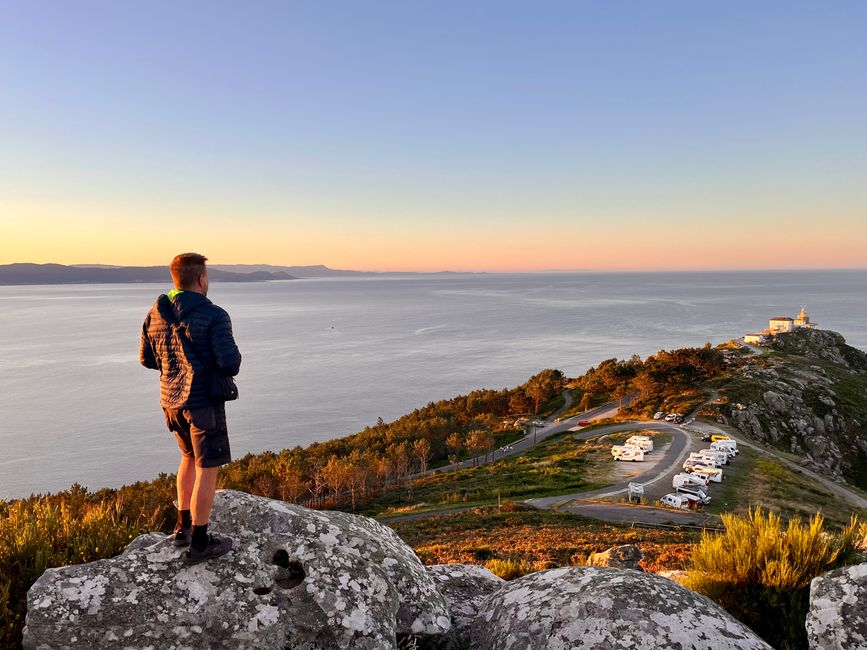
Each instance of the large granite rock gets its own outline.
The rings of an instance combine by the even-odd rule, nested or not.
[[[434,578],[440,591],[444,597],[451,613],[452,629],[448,634],[442,637],[431,637],[426,647],[447,650],[470,647],[470,632],[474,621],[485,599],[504,585],[505,581],[484,567],[467,564],[428,565],[427,570]]]
[[[29,589],[24,648],[121,648],[128,649],[161,648],[270,648],[316,650],[353,648],[377,650],[397,647],[397,635],[441,635],[450,629],[449,613],[433,579],[410,548],[389,528],[367,518],[344,513],[317,511],[239,492],[221,491],[217,493],[210,528],[234,539],[234,550],[224,557],[187,568],[181,562],[181,553],[161,534],[139,536],[119,557],[49,570]]]
[[[810,606],[806,621],[810,649],[833,650],[864,650],[867,646],[867,564],[860,564],[835,570],[813,579],[810,586]]]
[[[591,554],[588,559],[587,564],[591,566],[599,566],[629,569],[642,570],[639,563],[643,557],[643,552],[635,545],[628,544],[610,548],[603,552]]]
[[[572,567],[548,570],[528,575],[508,583],[486,600],[472,630],[472,647],[481,650],[565,650],[576,648],[587,650],[654,650],[658,648],[722,650],[771,649],[766,643],[710,600],[661,577],[637,571],[599,567]]]

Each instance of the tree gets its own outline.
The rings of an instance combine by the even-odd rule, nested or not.
[[[432,457],[432,451],[430,442],[425,438],[419,438],[413,444],[413,453],[419,463],[421,473],[423,474],[427,471],[428,465]]]
[[[478,429],[470,431],[467,435],[466,446],[469,451],[474,454],[473,462],[474,466],[478,464],[478,455],[488,447],[488,434],[483,430]]]
[[[390,445],[387,450],[387,454],[391,459],[395,477],[397,483],[401,483],[409,472],[411,457],[410,448],[407,441],[403,441],[397,444]]]
[[[623,399],[629,392],[628,388],[626,384],[621,383],[616,386],[613,393],[614,398],[619,401],[619,406],[622,407],[623,405]]]
[[[509,409],[510,413],[518,415],[528,413],[532,404],[524,392],[519,390],[512,395],[509,401]]]
[[[451,465],[457,464],[457,460],[464,446],[464,442],[461,434],[457,432],[453,432],[446,440],[446,447],[450,453],[449,458]]]
[[[538,414],[540,408],[543,403],[552,398],[562,383],[562,373],[558,370],[546,369],[535,375],[528,380],[525,385],[525,391],[528,397],[532,399],[534,403],[534,413]]]

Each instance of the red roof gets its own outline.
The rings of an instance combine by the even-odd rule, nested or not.
[[[769,320],[773,321],[792,321],[794,320],[790,317],[781,317],[777,316],[779,317],[774,317]]]

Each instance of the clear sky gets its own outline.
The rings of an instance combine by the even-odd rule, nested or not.
[[[327,264],[339,268],[394,270],[666,269],[866,267],[867,248],[867,2],[712,1],[484,2],[452,1],[168,2],[0,0],[0,262],[163,264],[185,249],[203,252],[215,263]]]

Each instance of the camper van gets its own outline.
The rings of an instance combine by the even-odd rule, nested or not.
[[[715,434],[711,436],[711,442],[715,442],[725,440],[731,440],[730,436],[719,434]]]
[[[635,446],[643,449],[645,453],[652,452],[654,447],[652,438],[645,436],[635,435],[626,440],[625,445],[628,446]]]
[[[716,466],[722,466],[728,464],[730,460],[730,454],[726,451],[707,449],[703,449],[698,453],[708,458],[716,459]]]
[[[731,457],[736,456],[739,452],[736,441],[732,440],[722,440],[722,441],[711,442],[710,448],[713,450],[725,451]]]
[[[718,467],[722,464],[720,460],[717,456],[706,453],[703,453],[704,449],[702,452],[691,452],[688,459],[703,464]]]
[[[704,505],[710,504],[711,497],[707,495],[704,488],[698,486],[686,485],[682,485],[674,489],[676,493],[685,495],[689,498],[691,496],[696,498]]]
[[[689,458],[700,460],[706,460],[708,464],[713,464],[714,466],[721,467],[729,462],[729,456],[727,452],[723,451],[717,451],[709,449],[703,449],[698,452],[691,452]]]
[[[704,478],[709,482],[714,482],[721,483],[724,478],[723,470],[713,467],[698,465],[693,465],[690,473],[696,476]]]
[[[615,461],[644,461],[644,450],[638,447],[627,445],[620,446],[614,445],[611,450],[612,455]]]
[[[669,493],[663,496],[660,500],[661,504],[668,507],[678,509],[685,510],[689,509],[689,500],[685,495]]]
[[[682,474],[677,474],[673,477],[672,484],[673,490],[683,485],[695,485],[701,487],[707,486],[707,479],[690,473],[680,473]]]

